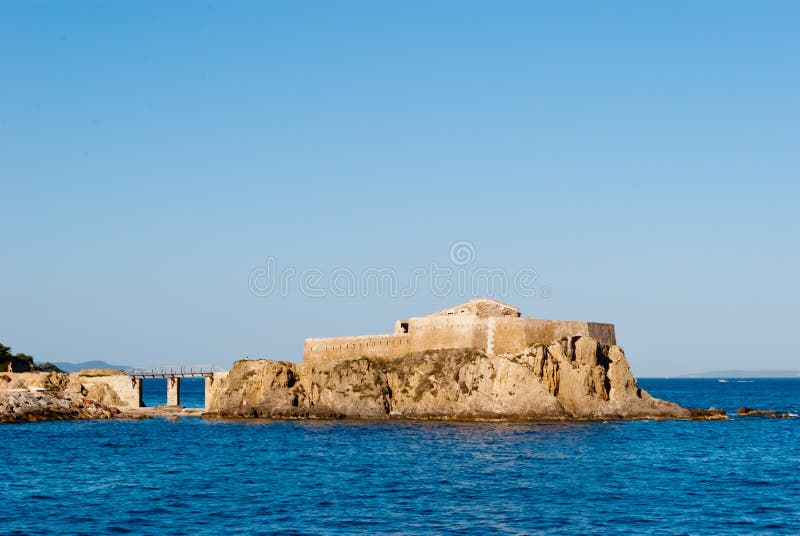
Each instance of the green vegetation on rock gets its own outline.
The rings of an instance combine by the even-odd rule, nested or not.
[[[9,370],[9,363],[14,372],[64,372],[55,365],[49,362],[40,365],[36,364],[33,357],[24,353],[12,354],[11,348],[0,343],[0,372],[5,372]]]

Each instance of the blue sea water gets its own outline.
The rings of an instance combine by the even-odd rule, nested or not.
[[[745,533],[792,534],[800,533],[800,419],[735,418],[729,421],[626,421],[555,423],[480,423],[325,421],[228,421],[193,418],[62,422],[0,425],[5,460],[0,466],[0,534],[219,534],[500,533],[604,534],[613,533],[699,534]],[[754,380],[749,383],[720,383],[715,380],[644,380],[639,384],[654,395],[691,406],[719,406],[733,413],[740,404],[800,413],[800,380]]]
[[[200,377],[196,378],[180,378],[180,402],[182,406],[193,408],[204,408],[204,378]],[[142,387],[142,400],[145,406],[151,407],[166,404],[166,378],[148,378],[143,380]]]

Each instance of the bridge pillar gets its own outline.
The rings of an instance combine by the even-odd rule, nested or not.
[[[205,409],[209,409],[210,393],[211,389],[214,380],[213,375],[209,376],[205,376],[204,381],[204,405]]]
[[[142,377],[136,377],[132,379],[134,394],[134,399],[135,407],[144,407],[142,395]]]
[[[166,378],[167,382],[167,395],[166,406],[180,406],[180,378],[176,376],[171,376]]]

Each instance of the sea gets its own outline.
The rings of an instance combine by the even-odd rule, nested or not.
[[[466,423],[444,422],[210,420],[191,417],[177,419],[66,421],[0,425],[3,459],[0,465],[0,534],[186,534],[757,534],[800,534],[800,419],[734,418],[728,421],[631,421]],[[643,379],[638,383],[653,395],[693,407],[721,407],[734,414],[740,405],[800,414],[800,379],[732,379],[726,382],[706,379]],[[181,390],[184,405],[203,406],[202,381],[186,382]],[[162,404],[166,394],[156,381],[145,383],[145,403]]]

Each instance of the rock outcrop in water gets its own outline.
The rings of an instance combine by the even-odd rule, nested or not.
[[[24,422],[50,420],[77,419],[100,419],[109,418],[120,412],[114,408],[110,408],[94,400],[73,392],[63,391],[0,390],[0,422]]]
[[[59,372],[33,372],[0,374],[0,422],[36,421],[47,420],[107,418],[120,413],[117,407],[122,404],[115,387],[129,380],[118,371],[109,372],[88,370],[70,374]]]
[[[522,353],[489,355],[479,350],[451,350],[431,351],[393,359],[353,358],[311,365],[269,360],[237,361],[226,378],[216,380],[209,395],[209,412],[227,417],[318,418],[393,418],[481,420],[486,419],[595,419],[618,418],[681,418],[698,417],[679,405],[654,398],[637,386],[622,349],[617,346],[603,347],[593,337],[565,337],[548,346],[541,344],[531,346]]]
[[[790,413],[782,412],[778,412],[775,410],[762,410],[751,408],[745,406],[741,406],[737,411],[737,416],[742,416],[747,417],[752,416],[756,416],[772,418],[791,418],[797,416]]]

